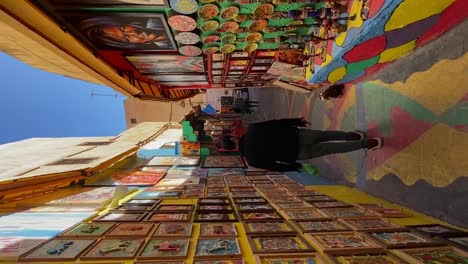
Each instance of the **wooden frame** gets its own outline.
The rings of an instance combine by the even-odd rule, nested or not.
[[[233,198],[255,198],[260,197],[261,199],[262,195],[260,193],[253,191],[255,192],[231,192],[230,195]]]
[[[157,212],[152,212],[148,214],[144,221],[149,222],[190,222],[192,214],[192,211],[181,211],[177,212],[165,211],[160,212],[156,211]],[[170,218],[164,219],[165,218],[159,219],[153,219],[153,216],[158,215],[168,215],[176,215],[174,214],[178,214],[183,218],[181,219],[174,219]]]
[[[394,224],[388,221],[384,221],[384,219],[376,217],[366,217],[362,218],[343,218],[338,220],[338,221],[356,231],[373,231],[377,232],[382,231],[396,231],[401,230],[399,231],[407,230],[407,228]],[[362,222],[369,225],[373,222],[378,225],[380,223],[381,227],[367,227],[357,224],[358,222]]]
[[[412,229],[420,233],[422,233],[426,235],[444,237],[453,237],[464,236],[468,236],[468,233],[464,232],[465,231],[455,229],[444,225],[436,224],[431,224],[427,225],[417,225],[405,226]]]
[[[311,204],[317,208],[321,209],[324,208],[340,208],[353,207],[352,205],[339,201],[323,201],[319,202],[311,202]]]
[[[116,224],[113,222],[91,223],[81,222],[67,229],[58,235],[56,237],[63,238],[98,238],[103,236],[111,231]],[[101,233],[93,233],[96,231],[101,231]]]
[[[224,205],[226,204],[198,204],[197,211],[200,212],[233,212],[233,208],[232,205],[228,204]]]
[[[242,204],[236,204],[236,207],[239,212],[254,212],[269,211],[274,210],[274,207],[268,203],[244,203]]]
[[[323,257],[318,254],[314,253],[297,253],[293,254],[269,254],[255,255],[255,264],[273,264],[280,263],[277,261],[289,261],[286,263],[297,263],[304,264],[308,263],[321,264],[328,264]]]
[[[84,252],[94,245],[96,241],[95,239],[67,239],[53,238],[43,242],[18,257],[19,261],[67,261],[71,261],[75,260]],[[78,251],[72,255],[66,256],[70,249],[78,246]],[[49,254],[47,251],[50,250],[55,250],[60,250],[60,254]],[[44,254],[36,256],[35,255],[36,252],[42,249],[46,251]],[[66,243],[71,242],[73,243],[66,246],[61,244],[62,242]],[[46,257],[54,255],[59,257],[55,257]],[[80,245],[75,242],[80,241],[81,243]]]
[[[263,203],[267,203],[269,202],[265,199],[261,197],[257,197],[253,198],[233,198],[234,203],[237,204],[248,204]]]
[[[160,204],[156,209],[155,211],[160,212],[165,212],[170,211],[174,212],[185,211],[193,211],[194,207],[194,205],[190,204]]]
[[[180,222],[163,222],[165,223],[160,223],[152,235],[152,237],[189,237],[192,235],[193,229],[193,225],[192,223]]]
[[[385,251],[380,245],[373,240],[367,237],[365,234],[356,232],[336,232],[332,233],[308,234],[304,235],[309,238],[312,242],[322,253],[339,254],[344,254],[351,253],[355,254],[366,253],[380,253]],[[331,247],[324,243],[328,243],[331,245],[336,245],[335,247]],[[344,244],[348,242],[351,244]]]
[[[360,263],[359,257],[360,258],[367,258],[371,257],[378,258],[383,258],[383,261],[387,260],[388,262],[393,261],[392,263],[405,264],[410,264],[399,257],[393,254],[388,252],[383,252],[385,253],[377,253],[357,254],[353,253],[345,254],[340,254],[334,255],[330,254],[326,254],[326,256],[329,262],[333,264],[337,264],[350,263],[345,259],[346,262],[341,261],[340,258],[352,258],[353,263]]]
[[[161,260],[165,259],[169,260],[176,259],[183,259],[187,258],[190,240],[189,238],[167,238],[169,237],[164,238],[151,238],[143,248],[136,259],[141,260],[157,260],[161,259]],[[179,247],[182,243],[183,249],[177,254],[173,254],[172,248],[177,245]],[[162,244],[166,244],[164,245],[167,246],[167,250],[159,250],[162,248]],[[161,255],[151,254],[153,252],[161,252]]]
[[[239,156],[206,156],[203,160],[201,167],[204,168],[245,168],[247,167],[243,159]],[[225,161],[222,161],[224,157]],[[210,160],[215,159],[212,161]],[[215,160],[218,159],[218,161]]]
[[[199,237],[237,237],[238,233],[237,234],[236,226],[232,223],[202,223],[200,226],[200,233]]]
[[[216,193],[211,192],[207,192],[205,196],[207,198],[215,198],[226,199],[228,198],[228,194],[224,192]]]
[[[150,232],[153,228],[153,227],[158,225],[159,224],[147,223],[137,223],[133,222],[127,223],[124,222],[117,224],[114,229],[113,229],[105,236],[108,237],[146,237]]]
[[[122,205],[147,205],[151,204],[156,206],[157,205],[163,200],[155,199],[131,199],[126,202],[122,203]]]
[[[146,211],[111,211],[103,215],[96,218],[92,219],[92,222],[138,222],[145,218],[148,212]],[[123,219],[115,218],[108,219],[106,218],[111,216],[109,215],[135,215],[134,218],[129,219],[127,218],[121,218]]]
[[[241,257],[241,250],[237,238],[233,237],[218,237],[214,238],[199,238],[195,249],[195,253],[194,260],[203,259],[214,259],[216,260],[220,258],[236,258]],[[209,254],[209,252],[213,252],[218,253],[224,250],[213,250],[216,248],[223,248],[223,246],[226,242],[228,243],[227,247],[236,249],[230,254]]]
[[[297,227],[304,233],[320,233],[341,232],[352,231],[349,227],[344,224],[340,222],[335,220],[330,219],[328,220],[313,220],[297,221],[293,221],[293,224]],[[307,223],[311,223],[316,225],[315,229],[310,226],[306,227]],[[337,229],[333,229],[331,228],[336,228]],[[342,227],[341,229],[339,228]]]
[[[242,222],[246,234],[251,235],[276,234],[295,234],[297,233],[293,227],[286,221],[282,221],[280,220],[278,221],[260,221]],[[263,225],[266,229],[260,230],[258,229]]]
[[[385,247],[389,249],[409,248],[416,247],[423,247],[443,245],[443,242],[434,240],[430,238],[419,234],[410,230],[404,231],[394,231],[372,232],[366,233],[373,239]],[[403,236],[414,239],[404,243],[402,240]],[[395,241],[396,239],[400,239],[402,241]],[[390,241],[394,240],[394,244]],[[416,242],[416,240],[421,242]]]
[[[283,220],[283,218],[278,212],[274,210],[269,210],[271,211],[248,212],[239,212],[239,215],[242,221],[274,221]],[[266,217],[268,218],[263,218]]]
[[[346,207],[344,208],[328,208],[320,209],[320,210],[328,215],[333,218],[354,218],[373,217],[377,217],[379,216],[367,210],[364,210],[360,208],[356,207]]]
[[[95,244],[80,257],[81,260],[114,260],[133,259],[137,254],[145,242],[145,238],[127,238],[123,239],[113,238],[104,238]],[[122,247],[122,245],[129,245],[127,244],[133,245],[134,250],[128,254],[124,255],[116,255],[117,253],[121,252],[128,253],[126,247]],[[112,248],[109,244],[107,248],[101,249],[98,247],[102,244],[109,243],[113,242],[115,244]],[[104,255],[103,256],[104,252],[109,252],[115,256]]]
[[[272,234],[270,235],[248,235],[247,238],[254,254],[275,253],[290,253],[311,252],[315,252],[314,248],[303,238],[296,234]],[[301,246],[301,243],[303,248],[299,249],[289,248],[291,249],[283,248],[285,249],[278,248],[278,245],[276,245],[271,249],[262,249],[262,240],[266,244],[268,240],[277,240],[277,243],[281,243],[280,241],[284,242],[294,240],[295,244]]]
[[[308,220],[312,221],[317,220],[328,220],[332,218],[325,213],[318,209],[310,209],[308,210],[282,210],[279,212],[284,213],[285,218],[289,220],[296,220],[294,221],[303,220]]]
[[[405,260],[409,262],[409,263],[420,264],[429,263],[420,260],[411,255],[411,253],[437,252],[441,252],[452,251],[457,255],[461,257],[463,257],[464,262],[468,261],[468,254],[467,252],[454,247],[432,247],[428,248],[406,249],[395,250],[392,252],[396,255]],[[434,262],[430,262],[433,263],[444,263],[442,259],[434,259],[433,257]],[[462,262],[455,262],[458,263],[464,263]],[[454,260],[452,259],[452,261],[456,261]],[[453,255],[452,258],[454,257]]]
[[[237,220],[236,214],[233,212],[219,212],[213,213],[215,212],[197,212],[194,219],[194,222],[236,222]]]
[[[288,210],[307,210],[314,209],[315,207],[307,203],[303,202],[286,202],[284,203],[274,203],[279,209]]]
[[[200,198],[198,202],[199,205],[229,205],[231,204],[229,199],[225,198]]]

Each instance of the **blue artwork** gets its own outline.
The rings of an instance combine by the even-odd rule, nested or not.
[[[218,238],[214,239],[199,239],[196,250],[196,256],[235,256],[240,254],[239,246],[237,242],[236,238]]]

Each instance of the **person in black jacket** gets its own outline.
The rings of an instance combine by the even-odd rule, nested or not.
[[[240,138],[239,147],[241,154],[248,164],[250,166],[273,171],[291,171],[298,170],[302,165],[296,161],[301,160],[309,159],[330,154],[350,152],[360,149],[377,149],[383,146],[382,138],[365,139],[364,134],[357,132],[329,131],[312,130],[303,128],[311,124],[303,118],[291,118],[289,119],[272,120],[258,123],[250,124],[245,134]],[[328,142],[330,141],[342,141],[340,142]]]

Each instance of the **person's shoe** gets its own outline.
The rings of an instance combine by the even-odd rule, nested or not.
[[[354,131],[353,133],[357,134],[358,136],[359,134],[359,140],[362,140],[366,138],[365,134],[359,131]]]
[[[383,139],[381,138],[371,138],[373,139],[369,139],[369,143],[368,148],[370,150],[374,150],[379,149],[383,147]]]

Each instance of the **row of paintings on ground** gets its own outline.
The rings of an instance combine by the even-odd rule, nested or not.
[[[443,234],[454,240],[466,240],[466,233],[446,226],[436,225],[414,226],[410,229],[393,224],[380,217],[376,211],[383,206],[366,204],[359,206],[348,204],[302,186],[284,175],[266,175],[264,171],[255,171],[254,175],[240,176],[208,177],[206,184],[189,187],[196,189],[205,188],[210,193],[225,194],[209,198],[198,199],[196,206],[191,199],[179,204],[165,203],[165,198],[143,195],[148,189],[165,187],[156,185],[132,196],[114,210],[80,223],[22,255],[20,260],[30,261],[65,260],[110,260],[115,259],[160,260],[164,263],[180,258],[180,263],[189,256],[189,248],[195,247],[194,263],[219,263],[226,257],[225,263],[245,263],[239,258],[243,255],[242,248],[249,247],[260,263],[282,263],[286,260],[298,263],[374,263],[466,263],[468,256],[463,250],[447,246],[447,241],[436,237]],[[228,219],[218,219],[214,216],[230,213],[249,216],[254,218],[239,217],[243,224],[227,223]],[[203,222],[194,236],[194,222]],[[325,208],[318,201],[326,201],[331,207]],[[210,216],[200,221],[197,216],[201,214]]]

